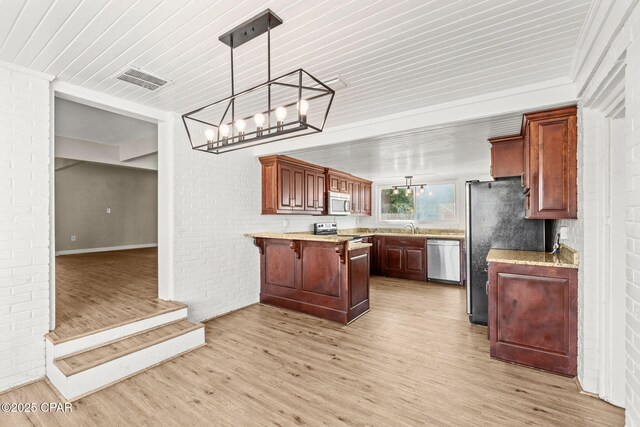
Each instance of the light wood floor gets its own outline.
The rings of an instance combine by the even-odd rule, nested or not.
[[[60,342],[70,338],[111,327],[136,319],[150,316],[179,308],[184,305],[157,299],[158,275],[156,248],[139,249],[60,256],[56,257],[56,327],[50,335],[54,340]]]
[[[206,323],[206,346],[75,402],[72,414],[48,414],[0,415],[0,425],[199,425],[410,425],[504,425],[623,426],[623,411],[591,397],[579,393],[573,379],[489,359],[486,328],[469,324],[465,314],[464,290],[460,287],[378,278],[372,278],[371,312],[347,326],[264,305],[256,305]],[[43,380],[0,396],[2,402],[40,402],[57,401],[58,397]]]

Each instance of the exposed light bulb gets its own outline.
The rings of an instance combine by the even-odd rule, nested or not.
[[[303,124],[307,122],[307,113],[309,109],[309,104],[306,100],[302,99],[298,104],[298,107],[300,115],[300,120]]]
[[[277,107],[275,111],[277,120],[280,121],[284,121],[287,115],[287,109],[281,106],[279,107]]]
[[[282,131],[284,128],[284,119],[286,118],[287,112],[285,108],[281,106],[275,109],[275,111],[277,120],[277,131]]]
[[[244,131],[246,128],[246,123],[243,119],[239,119],[235,122],[235,126],[238,131],[239,142],[244,140]]]
[[[207,148],[208,150],[212,150],[214,148],[214,144],[215,132],[213,129],[209,128],[207,129],[206,129],[204,133],[207,141]]]
[[[219,133],[222,138],[227,138],[229,134],[230,129],[228,125],[226,124],[222,124],[219,129]]]
[[[421,185],[420,188],[420,193],[424,193],[425,189],[424,190],[424,185]]]
[[[298,109],[299,107],[299,111],[302,116],[306,116],[308,112],[309,108],[309,102],[303,99],[299,102]]]
[[[394,187],[393,192],[394,196],[395,195],[399,194],[399,191],[397,187]]]
[[[265,117],[264,114],[260,113],[256,113],[254,117],[254,120],[257,127],[262,127],[265,121]]]
[[[256,125],[256,136],[259,137],[263,135],[263,126],[265,121],[265,117],[263,113],[258,113],[254,115],[254,121]]]
[[[409,186],[407,186],[406,193],[408,195],[410,195],[412,192],[411,187]]]

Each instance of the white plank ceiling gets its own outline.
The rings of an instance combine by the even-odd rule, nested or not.
[[[440,179],[464,176],[476,179],[485,179],[489,176],[490,150],[487,140],[490,137],[519,134],[523,115],[517,113],[427,128],[412,132],[388,135],[317,148],[292,151],[285,154],[316,164],[336,168],[370,180],[387,182],[391,180],[398,183],[405,182],[400,177],[407,175],[420,176],[432,181]]]
[[[312,2],[303,0],[0,0],[0,60],[55,75],[63,81],[161,109],[183,113],[229,95],[229,50],[217,40],[219,35],[269,6],[285,23],[272,31],[273,76],[301,67],[325,81],[339,75],[349,86],[338,94],[326,127],[339,125],[568,75],[573,49],[589,6],[590,0],[320,0]],[[266,37],[260,37],[236,50],[237,89],[247,88],[265,80]],[[133,65],[176,82],[154,93],[117,80],[112,75],[127,65]]]

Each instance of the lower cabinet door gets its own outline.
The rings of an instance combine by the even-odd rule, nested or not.
[[[358,251],[350,251],[349,258],[349,310],[352,310],[365,303],[368,310],[369,290],[369,253],[366,249]]]
[[[263,281],[263,288],[272,294],[276,295],[289,296],[296,292],[295,274],[296,264],[296,256],[287,240],[266,240],[264,246]]]
[[[489,300],[490,352],[492,357],[571,376],[576,375],[577,359],[577,269],[530,266],[498,263],[491,263],[489,270]]]
[[[401,247],[387,246],[384,248],[385,268],[385,275],[392,277],[402,278],[404,273],[404,249]]]
[[[426,280],[426,253],[425,249],[409,248],[404,249],[405,261],[405,277],[409,279],[418,280]]]

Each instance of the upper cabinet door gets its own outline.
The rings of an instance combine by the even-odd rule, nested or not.
[[[529,157],[530,167],[528,180],[530,185],[527,203],[527,210],[526,217],[532,219],[554,219],[577,218],[577,123],[575,108],[557,110],[557,114],[548,113],[545,117],[536,117],[535,113],[529,120]]]
[[[360,213],[360,189],[361,187],[359,182],[353,182],[349,184],[350,188],[351,204],[351,213]]]
[[[518,136],[499,138],[490,138],[489,140],[491,151],[491,167],[490,169],[492,177],[497,178],[521,176],[524,172],[524,156],[523,137],[519,135]]]
[[[362,185],[363,192],[362,190],[362,213],[366,214],[367,215],[371,215],[371,199],[372,195],[371,190],[371,184],[366,183]]]
[[[334,192],[339,192],[340,190],[340,186],[339,177],[333,174],[330,174],[328,178],[329,184],[329,191]]]
[[[293,207],[294,195],[292,185],[292,174],[293,174],[291,166],[283,163],[279,163],[278,166],[278,180],[279,194],[278,209],[292,209]]]
[[[305,210],[312,212],[323,212],[325,204],[324,202],[325,196],[325,175],[323,172],[311,170],[305,170]]]
[[[305,173],[304,169],[300,168],[292,168],[292,184],[291,184],[293,193],[292,206],[294,210],[305,210]]]
[[[326,181],[324,173],[320,173],[316,175],[316,198],[318,202],[317,206],[319,211],[325,211],[325,206],[326,190],[325,185]]]
[[[339,176],[338,181],[339,192],[346,193],[348,193],[348,182],[349,182],[346,178],[342,177],[340,177]]]
[[[309,171],[305,171],[305,210],[315,210],[318,202],[316,197],[317,193],[316,186],[317,188],[316,177],[316,173]]]

